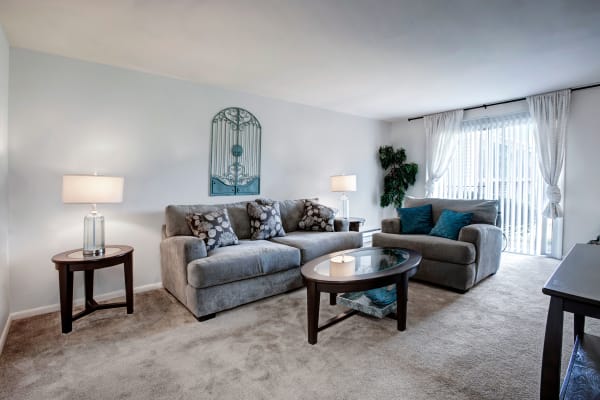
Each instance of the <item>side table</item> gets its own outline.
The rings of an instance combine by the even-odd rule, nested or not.
[[[365,219],[364,218],[356,217],[350,217],[348,218],[349,226],[349,230],[352,231],[359,232],[360,228],[365,221]],[[337,218],[336,219],[342,220],[345,218]]]
[[[99,256],[84,256],[81,249],[70,250],[53,256],[52,261],[59,273],[59,282],[62,332],[69,333],[72,329],[72,322],[97,310],[120,307],[127,307],[127,314],[133,314],[133,248],[125,245],[108,245],[104,255]],[[117,302],[105,304],[98,304],[93,298],[94,270],[124,264],[124,274],[126,298],[126,302]],[[85,301],[85,306],[84,310],[74,315],[72,314],[73,302],[73,275],[74,271],[84,271]]]
[[[543,287],[542,292],[550,297],[550,302],[547,319],[543,351],[540,391],[540,399],[548,400],[569,399],[600,399],[600,337],[585,331],[585,318],[600,319],[600,275],[598,271],[600,264],[600,245],[576,244],[562,261]],[[573,336],[574,346],[569,365],[566,371],[562,387],[560,383],[564,316],[565,311],[574,314]]]

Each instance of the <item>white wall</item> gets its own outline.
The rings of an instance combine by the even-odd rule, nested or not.
[[[597,165],[600,141],[600,87],[572,92],[571,112],[569,118],[567,137],[564,179],[565,191],[563,195],[563,204],[565,211],[563,245],[563,255],[576,243],[586,242],[600,233],[600,179],[597,173]],[[415,186],[409,191],[409,195],[424,196],[425,192],[425,134],[423,120],[408,121],[405,119],[392,122],[391,133],[391,144],[403,147],[407,150],[408,161],[418,162],[420,170]],[[522,101],[483,109],[477,109],[466,112],[464,118],[469,119],[519,112],[528,110],[526,102]]]
[[[7,178],[8,170],[8,137],[7,132],[8,98],[9,58],[9,47],[1,26],[0,28],[0,343],[3,337],[1,336],[9,315],[10,304],[9,291],[8,239],[8,182]],[[0,352],[2,347],[2,342],[0,345]]]
[[[208,165],[211,118],[221,109],[230,106],[239,106],[253,112],[263,126],[261,196],[284,199],[318,196],[323,203],[339,207],[339,194],[329,192],[329,176],[343,172],[358,174],[358,192],[349,194],[352,214],[367,218],[367,228],[380,226],[381,212],[378,202],[381,173],[377,161],[377,148],[389,138],[389,123],[367,119],[132,71],[12,48],[10,62],[9,141],[11,308],[13,312],[58,303],[58,279],[50,260],[53,254],[82,245],[83,218],[89,207],[61,203],[61,178],[63,174],[98,172],[105,175],[125,175],[124,203],[100,205],[99,209],[105,216],[107,242],[134,245],[134,284],[138,286],[160,282],[159,253],[160,230],[164,207],[169,204],[218,203],[257,197],[208,197]],[[100,270],[96,280],[96,293],[105,293],[123,288],[122,269]],[[76,284],[76,297],[82,294],[81,279]]]
[[[565,201],[564,236],[563,255],[576,243],[584,243],[600,234],[600,176],[599,172],[600,152],[600,87],[572,92],[571,108],[567,134],[565,182]]]

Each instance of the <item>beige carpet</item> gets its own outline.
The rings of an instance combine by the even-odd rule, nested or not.
[[[542,286],[557,264],[554,260],[504,254],[501,271],[464,295],[417,283],[410,282],[407,332],[395,331],[395,321],[388,319],[379,320],[357,315],[319,334],[319,343],[312,347],[306,340],[306,302],[304,290],[274,297],[219,314],[212,320],[200,324],[169,294],[161,290],[136,295],[136,313],[128,317],[123,309],[100,311],[75,323],[72,334],[61,335],[58,312],[13,322],[4,351],[0,358],[0,398],[5,399],[409,399],[537,399],[545,319],[549,298],[541,293]],[[342,309],[329,306],[325,294],[322,300],[322,319],[333,315]],[[572,319],[565,320],[565,354],[569,351]],[[590,323],[587,330],[598,331],[598,324]]]

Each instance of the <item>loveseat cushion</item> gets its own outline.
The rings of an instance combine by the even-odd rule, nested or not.
[[[203,288],[274,273],[300,267],[300,251],[295,248],[264,240],[253,241],[249,240],[240,240],[239,245],[220,248],[210,251],[206,257],[192,261],[187,265],[188,284],[196,288]]]
[[[447,209],[459,212],[468,212],[473,213],[472,224],[483,223],[496,225],[498,221],[498,212],[499,202],[496,200],[473,200],[451,199],[429,198],[415,198],[406,196],[404,200],[404,207],[416,207],[428,204],[432,204],[433,221],[436,223],[444,209]]]
[[[414,250],[422,254],[423,258],[433,260],[458,264],[469,264],[475,262],[476,256],[476,248],[472,243],[464,242],[445,238],[426,235],[404,235],[384,233],[377,233],[373,235],[373,247],[384,247],[405,248]]]
[[[294,247],[300,250],[301,258],[301,263],[303,264],[317,257],[333,252],[362,247],[362,234],[358,232],[323,232],[303,231],[299,230],[289,233],[284,237],[278,237],[270,239],[270,241]]]

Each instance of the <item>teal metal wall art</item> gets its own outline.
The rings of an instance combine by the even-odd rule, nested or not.
[[[245,109],[235,107],[231,107],[222,110],[216,114],[212,121],[210,175],[210,196],[235,195],[254,195],[260,193],[260,160],[261,138],[261,125],[254,115]]]

